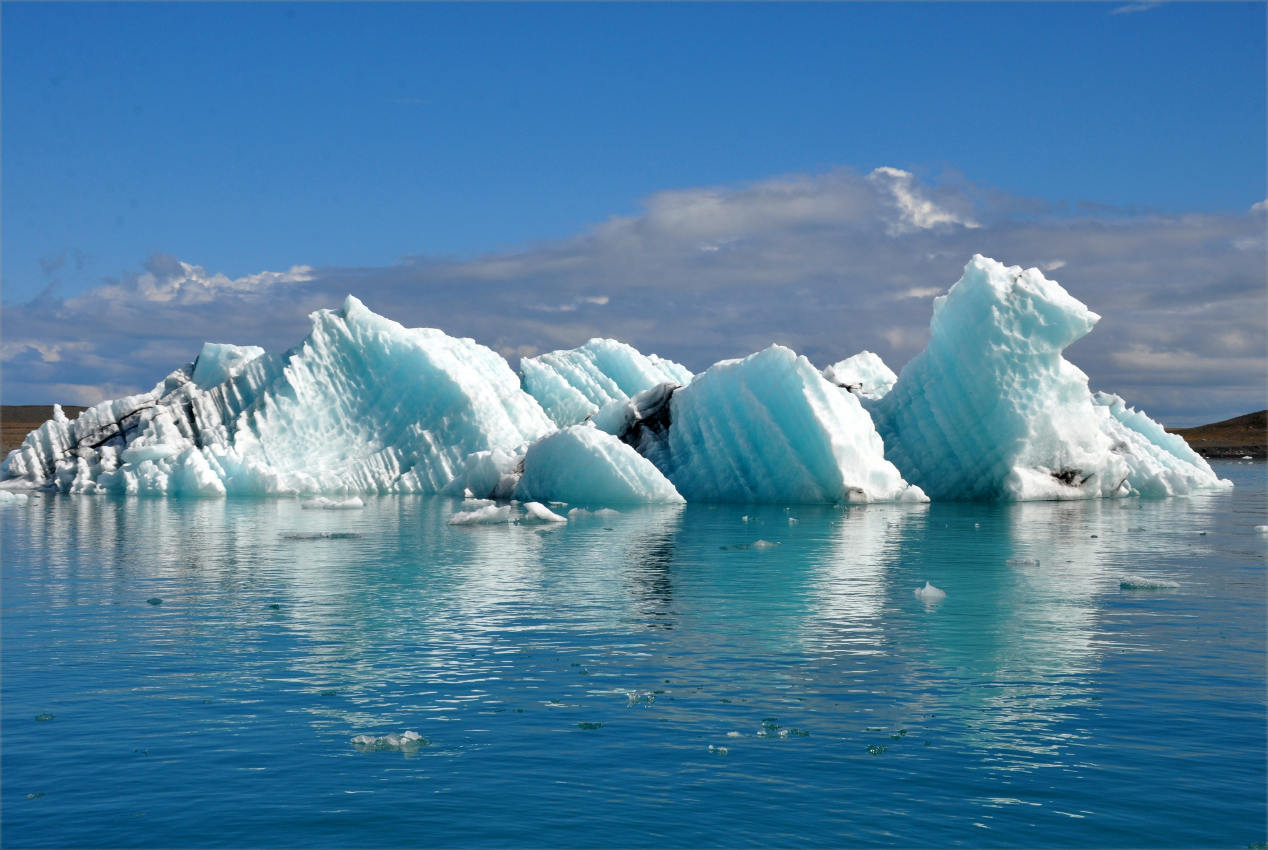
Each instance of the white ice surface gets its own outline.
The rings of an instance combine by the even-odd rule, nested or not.
[[[1220,481],[1202,458],[1151,420],[1108,397],[1094,401],[1085,374],[1061,356],[1062,349],[1089,332],[1100,317],[1036,269],[1021,270],[978,255],[967,264],[963,277],[935,302],[929,346],[906,366],[891,391],[869,407],[886,446],[886,454],[911,482],[922,487],[933,499],[1065,499],[1137,494],[1162,495],[1232,485]]]
[[[206,342],[194,363],[192,380],[199,389],[206,390],[224,382],[241,372],[246,365],[265,354],[264,349],[256,346],[239,346],[230,344]]]
[[[833,383],[845,387],[858,394],[871,399],[878,399],[887,394],[897,380],[897,376],[883,361],[877,354],[866,350],[829,366],[823,370],[824,377]]]
[[[691,381],[692,373],[681,365],[653,354],[645,356],[629,345],[610,339],[594,338],[576,349],[555,351],[521,360],[522,385],[524,389],[540,402],[546,412],[558,426],[563,427],[581,422],[605,405],[626,399],[643,390],[667,381],[682,384]]]

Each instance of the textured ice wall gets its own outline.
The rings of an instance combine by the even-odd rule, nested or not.
[[[194,369],[177,370],[151,392],[96,405],[71,423],[59,411],[0,465],[0,477],[17,477],[36,484],[52,482],[65,491],[188,494],[437,491],[453,479],[470,453],[495,449],[515,450],[554,428],[534,399],[520,389],[518,379],[501,356],[471,340],[453,338],[435,329],[409,329],[373,313],[351,296],[342,309],[313,313],[313,330],[304,343],[281,358],[264,356],[249,360],[227,382],[203,391],[191,378]]]
[[[663,382],[686,384],[692,379],[692,373],[681,365],[653,354],[643,355],[631,346],[614,340],[594,338],[576,349],[555,351],[521,360],[522,385],[524,389],[540,402],[545,411],[560,428],[581,422],[609,403],[625,400],[639,392]]]
[[[935,302],[929,346],[906,366],[891,391],[870,407],[886,446],[886,454],[912,483],[920,485],[933,499],[1056,499],[1189,491],[1196,488],[1224,486],[1200,457],[1161,439],[1162,427],[1113,413],[1111,405],[1093,403],[1086,374],[1060,356],[1063,349],[1090,331],[1100,317],[1036,269],[1023,270],[977,255],[967,264],[963,277]]]
[[[924,500],[924,494],[903,480],[897,468],[883,457],[883,445],[869,416],[854,396],[829,383],[806,358],[776,345],[741,360],[721,361],[669,398],[668,429],[642,433],[642,448],[688,500],[798,503]]]
[[[829,366],[823,370],[824,377],[833,383],[846,388],[869,399],[878,399],[887,394],[897,380],[897,376],[876,353],[866,350]]]

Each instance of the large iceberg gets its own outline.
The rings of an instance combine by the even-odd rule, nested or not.
[[[557,426],[564,427],[582,422],[606,405],[621,401],[663,382],[686,384],[692,379],[692,372],[681,365],[653,354],[645,356],[629,345],[614,340],[595,338],[575,349],[555,351],[521,360],[522,385],[541,405]]]
[[[833,385],[805,358],[782,346],[774,345],[744,359],[721,361],[679,390],[664,384],[639,395],[626,405],[623,421],[606,408],[595,420],[600,427],[608,427],[654,462],[687,500],[737,502],[834,503],[925,499],[923,492],[904,481],[897,468],[884,458],[883,444],[869,416],[854,396]]]
[[[1090,331],[1100,317],[1036,269],[1011,267],[977,254],[967,265],[963,277],[935,302],[929,345],[904,368],[892,389],[870,407],[885,444],[886,454],[908,479],[936,499],[1068,499],[1138,494],[1161,495],[1232,485],[1219,480],[1206,462],[1179,439],[1166,435],[1158,424],[1107,397],[1097,403],[1089,389],[1087,375],[1062,357],[1063,349]]]
[[[374,313],[350,295],[342,309],[314,312],[312,333],[300,346],[280,357],[235,355],[250,349],[211,348],[218,369],[229,375],[224,382],[204,390],[195,379],[202,371],[197,362],[174,372],[150,392],[95,405],[71,423],[59,410],[0,465],[0,477],[23,479],[33,484],[55,484],[64,491],[212,495],[252,493],[436,492],[453,480],[470,454],[495,450],[512,451],[554,429],[536,401],[520,389],[518,378],[501,356],[469,339],[453,338],[435,329],[409,329]]]
[[[482,345],[432,329],[409,329],[376,314],[350,295],[341,309],[313,312],[311,333],[298,347],[277,356],[252,346],[206,343],[194,362],[171,373],[151,391],[97,404],[71,422],[60,408],[0,464],[5,487],[54,487],[64,492],[211,496],[265,494],[437,493],[497,500],[561,501],[594,507],[635,502],[847,502],[943,499],[1054,499],[1176,494],[1229,486],[1182,440],[1115,396],[1090,392],[1087,376],[1062,357],[1062,349],[1091,330],[1099,317],[1042,274],[975,256],[959,282],[935,302],[930,343],[896,378],[877,355],[865,351],[819,372],[806,358],[778,345],[693,375],[682,366],[611,340],[595,339],[578,348],[523,359],[518,377],[502,357]]]

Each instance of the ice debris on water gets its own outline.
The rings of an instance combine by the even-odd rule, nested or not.
[[[302,501],[301,508],[307,510],[351,510],[365,508],[365,503],[360,497],[353,497],[342,499],[334,499],[323,497],[318,497]]]
[[[720,546],[724,550],[766,550],[780,546],[783,543],[776,541],[768,541],[763,539],[759,539],[751,543],[744,543]]]
[[[494,350],[436,329],[405,328],[349,296],[340,308],[315,311],[308,337],[281,355],[254,347],[207,342],[194,361],[171,372],[150,391],[96,404],[71,421],[61,407],[0,464],[0,503],[17,504],[13,485],[66,492],[203,497],[282,495],[312,498],[374,493],[422,493],[586,505],[697,501],[799,504],[984,498],[1010,500],[1159,496],[1230,487],[1185,442],[1116,396],[1090,392],[1087,377],[1061,356],[1064,348],[1090,331],[1099,317],[1036,269],[1023,270],[977,255],[934,308],[929,345],[896,377],[874,354],[863,352],[820,371],[805,358],[778,344],[743,358],[718,362],[700,374],[613,340],[593,340],[578,348],[523,359],[520,375]]]
[[[24,504],[28,502],[29,498],[28,494],[5,489],[0,489],[0,506]]]
[[[451,525],[509,524],[514,518],[513,511],[511,505],[489,505],[469,511],[459,511],[450,516],[446,523]]]
[[[1256,532],[1264,534],[1268,534],[1268,525],[1258,525],[1253,528]]]
[[[360,538],[362,535],[357,532],[325,531],[315,531],[313,532],[284,532],[280,534],[281,538],[287,540],[329,540],[352,539]]]
[[[626,694],[628,702],[628,706],[633,706],[640,705],[649,706],[655,703],[656,699],[656,694],[651,691],[631,691]]]
[[[411,751],[431,744],[430,740],[413,731],[409,730],[400,734],[392,733],[382,736],[374,736],[366,734],[357,735],[351,739],[351,743],[360,751],[365,752],[392,750]]]
[[[1026,557],[1015,557],[1007,559],[1006,564],[1010,566],[1037,566],[1041,563],[1038,559]]]
[[[1175,589],[1180,587],[1179,583],[1170,580],[1155,578],[1144,577],[1137,575],[1125,575],[1120,580],[1120,589],[1137,590]]]
[[[53,720],[56,716],[54,714],[47,712],[43,712],[35,716],[35,720],[39,722],[45,722]]]
[[[708,747],[708,751],[712,754],[723,756],[727,755],[729,752],[729,748],[725,746],[718,746],[710,744]]]
[[[917,588],[913,591],[915,597],[927,603],[940,601],[946,597],[946,592],[926,581],[923,587]]]

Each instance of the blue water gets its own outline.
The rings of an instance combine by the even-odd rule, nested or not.
[[[363,511],[308,511],[293,501],[197,501],[48,497],[0,510],[3,535],[2,839],[5,846],[885,846],[1238,847],[1265,840],[1265,620],[1265,464],[1218,464],[1239,486],[1232,493],[1159,501],[848,508],[709,506],[629,511],[553,527],[447,527],[452,499],[369,498]],[[351,738],[409,731],[428,740],[402,749],[353,745]],[[1125,574],[1177,582],[1179,587],[1136,591],[1119,586]],[[928,605],[912,593],[929,580],[947,596]],[[282,535],[332,530],[361,536],[294,540]]]

